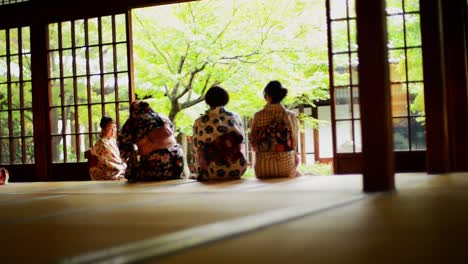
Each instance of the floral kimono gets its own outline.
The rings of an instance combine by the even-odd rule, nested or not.
[[[0,185],[8,184],[9,178],[9,173],[7,169],[2,167],[0,167]]]
[[[295,175],[298,161],[298,157],[296,152],[298,129],[298,122],[296,114],[288,110],[282,104],[268,104],[260,111],[255,114],[253,120],[251,129],[250,140],[252,147],[256,154],[254,168],[257,177],[290,177]]]
[[[123,179],[125,171],[127,165],[122,161],[116,141],[114,138],[109,138],[101,137],[96,143],[91,150],[91,154],[94,156],[97,162],[91,166],[90,166],[89,170],[90,176],[92,180],[116,180]]]
[[[227,111],[222,107],[217,107],[206,111],[206,113],[196,120],[193,127],[193,146],[192,151],[194,159],[194,166],[197,177],[200,181],[212,179],[239,179],[245,172],[247,167],[247,163],[244,155],[241,151],[240,147],[243,140],[242,131],[242,123],[240,117],[236,114]]]
[[[163,180],[180,179],[183,171],[183,151],[180,145],[176,144],[159,148],[153,140],[146,140],[151,133],[165,126],[169,126],[171,133],[170,137],[172,137],[173,125],[170,120],[160,115],[150,108],[146,102],[141,102],[137,101],[131,104],[131,115],[122,128],[119,134],[118,139],[121,155],[126,160],[128,160],[128,168],[125,177],[130,181],[150,181]],[[135,144],[140,144],[140,147],[149,147],[152,151],[143,155],[139,155],[135,149]],[[141,144],[144,140],[145,143]]]

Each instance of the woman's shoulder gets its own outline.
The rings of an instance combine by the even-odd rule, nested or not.
[[[97,147],[107,147],[111,145],[111,141],[115,139],[105,138],[99,138],[96,142],[94,146]]]
[[[223,116],[227,116],[225,117],[231,118],[240,119],[240,115],[237,113],[232,111],[226,110],[222,113],[220,113],[220,117],[221,115]]]
[[[103,138],[99,138],[95,143],[94,146],[103,145],[104,143]]]
[[[238,114],[232,111],[230,111],[224,108],[223,107],[220,111],[219,115],[220,113],[220,115],[233,116],[237,115]]]
[[[195,119],[194,124],[195,125],[199,125],[206,124],[209,120],[210,118],[208,114],[204,113],[200,114],[198,118]]]
[[[261,109],[254,113],[254,116],[259,116],[263,114],[265,114],[266,111],[268,111],[264,108]]]
[[[99,138],[95,143],[91,149],[91,153],[94,155],[95,155],[99,152],[103,151],[103,150],[108,148],[108,144],[106,144],[105,140],[103,138]]]
[[[165,121],[169,120],[170,122],[170,119],[165,115],[160,113],[156,113],[156,115],[155,116],[160,118]]]

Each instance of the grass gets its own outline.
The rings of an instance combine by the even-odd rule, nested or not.
[[[249,166],[246,171],[242,177],[244,179],[250,179],[255,178],[255,173],[252,167],[250,166]]]
[[[319,176],[332,175],[333,173],[333,168],[332,163],[321,163],[317,162],[313,165],[299,165],[298,170],[300,172],[304,175],[315,175]]]

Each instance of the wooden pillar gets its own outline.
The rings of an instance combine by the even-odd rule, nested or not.
[[[468,171],[468,103],[467,68],[466,34],[465,30],[466,24],[465,18],[466,0],[452,0],[448,1],[441,1],[442,5],[442,9],[445,58],[445,67],[446,76],[445,80],[447,91],[448,113],[448,125],[450,153],[450,161],[451,171]]]
[[[442,25],[441,0],[420,0],[420,6],[421,28],[423,59],[424,81],[425,110],[426,118],[425,124],[426,128],[426,167],[428,173],[443,173],[449,171],[449,147],[447,105],[447,93],[445,83],[445,68],[444,47]]]
[[[358,53],[359,57],[359,76],[360,84],[359,89],[363,153],[363,188],[365,192],[386,191],[395,189],[394,178],[394,152],[391,113],[391,99],[389,81],[389,69],[387,49],[387,40],[385,0],[356,0]]]
[[[306,156],[307,158],[306,151],[306,144],[305,133],[303,129],[299,134],[300,146],[301,159],[301,163],[302,165],[306,165]],[[304,106],[302,105],[300,106],[299,107],[299,114],[304,114]],[[303,127],[304,127],[304,121],[302,120],[300,120],[300,126]]]
[[[129,92],[129,97],[130,103],[135,101],[136,99],[135,90],[134,75],[133,54],[133,46],[132,19],[132,14],[131,10],[128,10],[126,15],[127,21],[126,27],[127,41],[127,54],[129,81],[129,85],[130,89]]]
[[[314,145],[314,159],[315,161],[319,161],[320,157],[320,144],[319,129],[318,127],[313,129]],[[312,117],[318,120],[318,106],[314,106],[316,107],[312,107]]]
[[[51,151],[51,145],[49,136],[50,124],[49,107],[50,99],[48,89],[48,73],[49,65],[48,61],[47,48],[48,35],[47,24],[36,21],[31,27],[31,44],[32,86],[32,99],[34,118],[33,122],[34,128],[35,160],[35,180],[40,181],[45,181],[50,179]]]

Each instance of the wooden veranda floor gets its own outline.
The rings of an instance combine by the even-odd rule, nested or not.
[[[190,180],[129,184],[125,182],[56,182],[12,183],[0,187],[0,263],[462,263],[468,259],[468,173],[442,175],[402,174],[396,176],[397,192],[366,194],[362,192],[362,180],[360,175],[336,176],[303,176],[294,179],[246,180],[212,183],[200,183]]]

